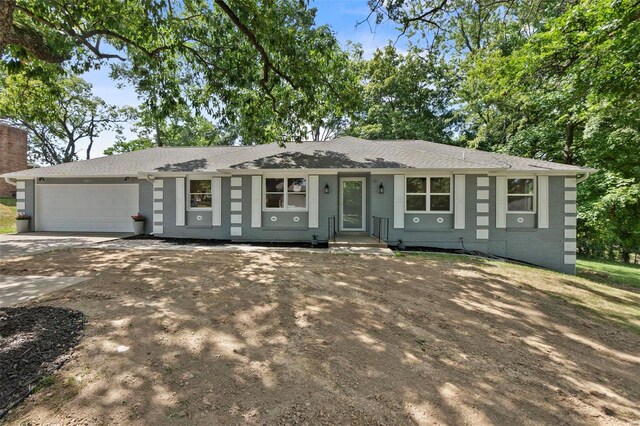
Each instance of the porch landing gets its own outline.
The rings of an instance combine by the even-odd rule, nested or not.
[[[387,247],[387,243],[371,236],[365,233],[342,233],[337,235],[335,241],[329,241],[329,248],[331,253],[371,254],[378,255],[393,255],[393,252]]]

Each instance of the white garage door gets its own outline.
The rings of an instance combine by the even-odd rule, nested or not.
[[[36,191],[36,229],[40,231],[73,231],[96,232],[133,232],[133,225],[131,216],[138,212],[138,185],[132,184],[66,184],[62,185],[48,184],[38,184]]]

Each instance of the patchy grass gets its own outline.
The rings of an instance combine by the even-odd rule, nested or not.
[[[15,233],[16,231],[15,221],[16,211],[16,200],[12,198],[0,198],[0,234],[9,233]]]
[[[73,424],[106,418],[110,424],[304,424],[521,424],[533,421],[543,424],[637,424],[640,420],[640,355],[640,291],[633,286],[611,284],[535,268],[468,256],[423,253],[384,257],[262,250],[244,252],[203,250],[116,250],[78,249],[35,254],[28,260],[0,260],[0,275],[93,276],[89,285],[72,286],[30,302],[79,309],[92,319],[72,357],[56,374],[55,384],[14,409],[6,423]]]
[[[55,377],[52,375],[49,375],[42,377],[38,383],[33,390],[33,394],[41,391],[42,389],[50,387],[54,385],[55,383]]]
[[[640,288],[640,265],[634,265],[597,259],[579,259],[577,263],[578,275],[596,281],[611,285],[622,284]]]

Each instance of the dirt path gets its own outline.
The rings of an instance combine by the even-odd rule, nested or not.
[[[73,250],[37,255],[29,262],[0,262],[0,275],[95,276],[85,283],[52,293],[36,303],[80,309],[87,316],[86,335],[73,357],[56,376],[55,384],[32,396],[9,416],[9,424],[299,424],[437,424],[616,424],[640,422],[640,335],[619,323],[627,320],[600,312],[597,319],[580,296],[629,309],[640,302],[638,293],[616,288],[599,296],[586,280],[528,268],[451,257],[415,256],[383,258],[300,253],[248,253]],[[576,300],[555,291],[560,288]]]

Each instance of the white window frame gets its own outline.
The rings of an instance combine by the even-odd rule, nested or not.
[[[282,212],[286,211],[297,212],[303,212],[308,211],[309,197],[309,180],[308,175],[293,174],[285,173],[286,174],[268,175],[263,175],[262,184],[263,193],[262,200],[262,211],[277,211]],[[266,183],[267,179],[285,179],[284,192],[284,205],[282,208],[266,207],[267,192]],[[305,208],[295,207],[288,207],[288,179],[301,179],[301,178],[306,180],[305,203]]]
[[[453,213],[453,206],[454,184],[453,175],[441,175],[443,174],[425,175],[424,174],[416,175],[406,174],[405,177],[405,192],[404,199],[405,213],[416,214],[449,214]],[[432,211],[430,200],[432,195],[449,195],[450,199],[449,208],[447,211]],[[450,189],[449,193],[431,193],[431,178],[448,178],[450,181]],[[426,198],[426,210],[409,210],[407,207],[407,195],[424,195]],[[426,178],[426,193],[409,193],[407,190],[408,186],[407,181],[410,178]]]
[[[186,207],[187,211],[212,211],[214,206],[215,201],[213,198],[213,181],[211,178],[203,177],[190,177],[186,179],[187,183],[186,194],[185,200],[186,198]],[[206,181],[210,181],[211,189],[211,207],[191,207],[191,196],[190,185],[191,181]],[[195,194],[201,194],[199,193],[192,193]]]
[[[537,180],[536,176],[506,176],[506,188],[505,201],[506,203],[505,210],[507,214],[536,214],[537,210]],[[533,196],[533,211],[513,211],[509,210],[509,196]],[[533,179],[533,194],[509,194],[509,180],[513,180],[516,179]]]

